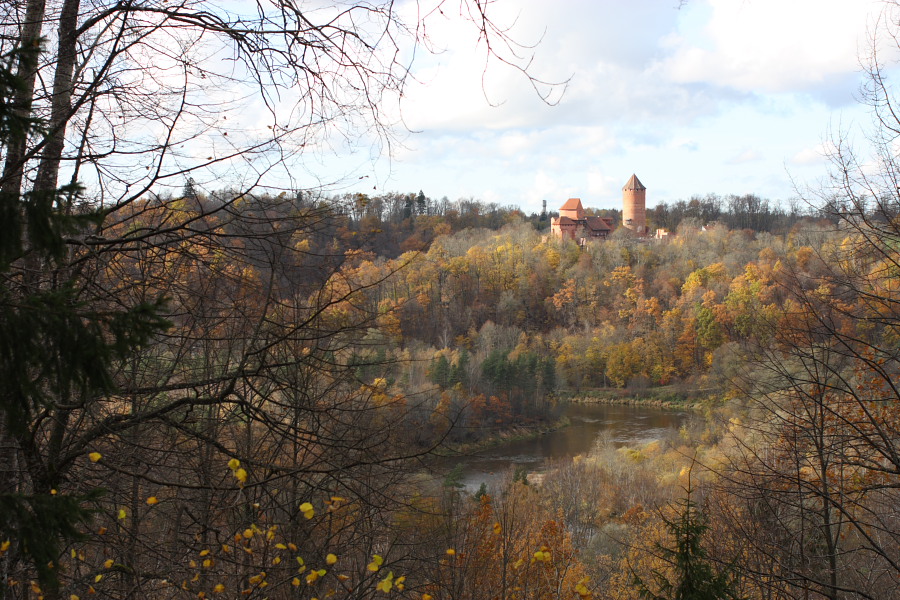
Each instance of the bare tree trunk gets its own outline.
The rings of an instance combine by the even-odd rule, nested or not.
[[[27,136],[15,136],[9,141],[2,179],[0,179],[0,194],[18,194],[21,190],[24,168],[27,140]],[[32,62],[36,57],[28,55],[19,56],[17,67],[17,77],[21,80],[22,86],[14,97],[15,110],[20,118],[30,118],[37,70],[36,64]],[[29,0],[20,38],[20,48],[31,49],[38,47],[44,17],[46,0]]]
[[[73,75],[77,52],[76,44],[77,38],[76,31],[80,0],[65,0],[59,19],[58,38],[58,54],[51,101],[51,113],[46,141],[34,189],[45,193],[56,189],[60,163],[64,146],[66,126],[71,116],[71,101],[73,86]]]

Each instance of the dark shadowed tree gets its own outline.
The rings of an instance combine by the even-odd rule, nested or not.
[[[326,543],[369,554],[376,532],[389,525],[399,458],[423,452],[402,442],[397,426],[411,407],[382,381],[358,381],[349,359],[382,314],[363,292],[379,283],[335,242],[341,211],[305,191],[303,158],[311,146],[372,135],[387,149],[398,121],[383,109],[402,95],[415,47],[430,49],[425,25],[452,14],[471,24],[490,56],[525,72],[515,42],[493,21],[490,1],[421,3],[409,21],[393,2],[321,3],[314,6],[290,0],[233,3],[193,0],[25,0],[0,7],[2,195],[2,421],[4,508],[0,524],[14,542],[0,560],[1,594],[23,597],[31,593],[23,582],[39,578],[44,596],[99,594],[133,598],[160,592],[176,582],[193,595],[250,589],[280,544],[321,556]],[[197,561],[198,553],[216,546],[225,554],[239,531],[247,532],[242,560],[223,555]],[[292,590],[290,577],[267,589],[272,596]],[[355,507],[337,525],[338,505]],[[195,191],[214,187],[225,191],[206,198]],[[91,528],[80,526],[89,510],[96,515]],[[172,196],[186,180],[192,193]],[[353,581],[345,586],[360,591],[367,581]],[[50,571],[64,574],[60,589]]]

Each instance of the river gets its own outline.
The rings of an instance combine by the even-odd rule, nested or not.
[[[449,468],[456,464],[463,464],[461,482],[470,493],[476,491],[483,481],[490,487],[514,469],[523,468],[530,473],[541,472],[554,460],[588,453],[601,436],[619,446],[638,446],[670,435],[696,416],[686,411],[643,406],[592,404],[571,404],[566,406],[563,413],[570,421],[570,426],[530,439],[507,442],[473,454],[444,459]]]

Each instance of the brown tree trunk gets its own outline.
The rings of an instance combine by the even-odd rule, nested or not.
[[[77,22],[80,0],[65,0],[59,19],[57,64],[54,79],[51,101],[51,113],[48,125],[48,133],[35,184],[35,191],[47,192],[56,189],[59,170],[65,138],[66,125],[71,115],[71,100],[73,88],[73,73],[76,60]]]

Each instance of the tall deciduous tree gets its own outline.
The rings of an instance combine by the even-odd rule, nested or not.
[[[249,551],[242,561],[203,559],[204,574],[188,573],[200,545],[219,543],[256,520],[284,527],[294,547],[317,550],[297,506],[333,507],[340,497],[359,509],[341,530],[360,535],[373,521],[368,506],[388,506],[392,464],[410,452],[392,427],[410,406],[383,383],[352,380],[348,357],[380,315],[360,290],[377,284],[353,269],[353,260],[334,244],[336,211],[305,193],[266,194],[259,185],[298,189],[304,154],[341,136],[371,135],[388,145],[398,119],[385,107],[398,100],[409,75],[415,47],[429,47],[427,24],[454,14],[471,24],[490,56],[516,67],[519,47],[492,19],[491,1],[420,3],[406,14],[393,2],[309,3],[287,0],[234,3],[193,0],[27,0],[2,6],[0,49],[4,58],[2,100],[2,273],[3,473],[14,494],[3,497],[23,509],[3,512],[3,526],[15,543],[2,559],[2,577],[24,582],[38,574],[47,594],[103,592],[123,597],[149,594],[185,574],[183,588],[205,594],[215,583],[237,593],[269,557]],[[62,555],[58,547],[78,531],[92,536]],[[98,513],[90,532],[77,527],[88,508]],[[183,199],[170,196],[186,179],[194,192]],[[0,594],[26,595],[26,588],[2,585]],[[202,194],[212,181],[231,192]],[[55,589],[50,563],[68,591]],[[103,486],[108,492],[99,500],[91,491]]]
[[[757,320],[745,320],[746,331],[761,342],[755,348],[756,363],[743,382],[745,392],[755,400],[745,425],[735,428],[735,459],[726,472],[733,504],[745,521],[734,521],[763,564],[777,565],[777,571],[757,572],[759,585],[788,594],[815,594],[829,599],[895,597],[900,589],[900,531],[896,524],[896,507],[900,498],[900,424],[898,420],[900,357],[897,333],[900,326],[900,299],[896,276],[900,269],[900,189],[897,184],[898,162],[894,146],[898,129],[895,88],[890,87],[879,53],[872,52],[867,91],[876,118],[872,139],[877,170],[862,167],[868,162],[850,149],[845,139],[834,140],[832,183],[822,191],[822,203],[836,225],[837,243],[826,244],[815,262],[804,250],[796,264],[782,263],[773,288],[785,297],[783,315],[757,311]],[[882,25],[896,42],[898,4],[889,2]],[[816,262],[815,272],[806,269]]]

